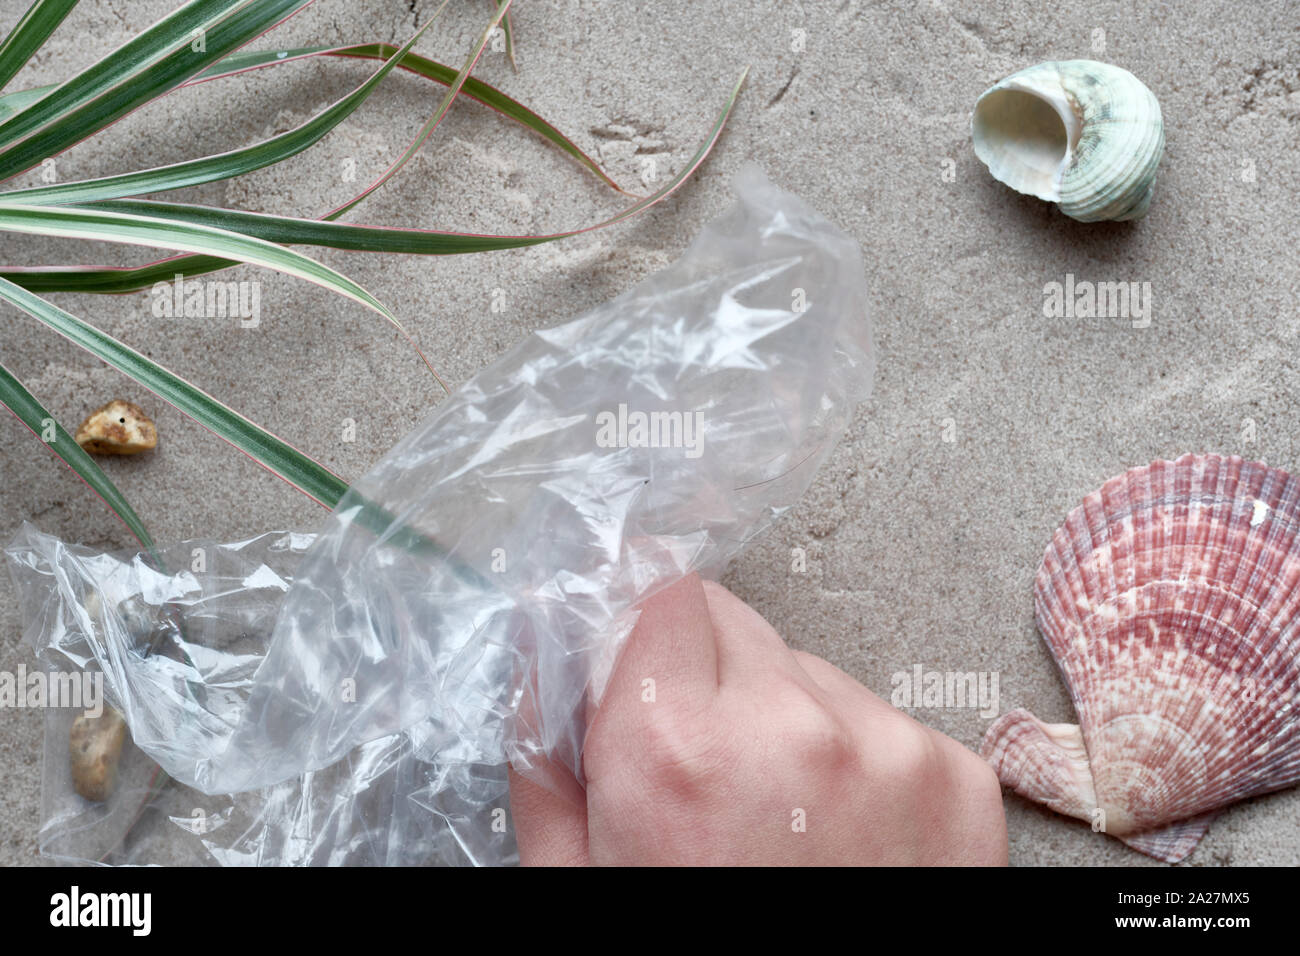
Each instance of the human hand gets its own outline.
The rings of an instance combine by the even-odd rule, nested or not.
[[[586,780],[585,805],[575,804],[511,772],[511,804],[521,857],[524,865],[769,865],[1006,864],[1007,842],[1000,787],[991,767],[955,741],[912,720],[822,658],[790,649],[760,615],[720,585],[692,575],[646,602],[587,734],[583,757]]]

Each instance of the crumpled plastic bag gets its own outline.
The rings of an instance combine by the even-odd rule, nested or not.
[[[168,815],[220,863],[502,863],[515,858],[508,818],[507,762],[560,793],[581,785],[587,701],[598,700],[642,601],[693,571],[716,577],[747,543],[797,501],[871,386],[874,364],[861,253],[854,240],[749,165],[736,178],[737,203],[704,229],[679,261],[575,321],[531,335],[448,397],[348,492],[315,537],[277,533],[230,545],[187,543],[163,553],[161,570],[149,556],[100,556],[25,528],[7,551],[25,610],[27,637],[45,666],[101,669],[109,698],[127,719],[135,745],[179,783],[169,787],[212,809]],[[48,794],[43,839],[60,855],[94,859],[76,848],[86,813],[120,822],[132,813]],[[54,728],[48,765],[59,763],[63,728]],[[111,859],[138,861],[128,846]]]

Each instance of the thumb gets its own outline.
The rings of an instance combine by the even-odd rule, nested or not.
[[[508,779],[512,820],[522,866],[578,866],[588,864],[587,810],[585,790],[562,760],[551,760],[539,740],[536,671],[534,667],[523,681],[515,721],[515,743],[509,747]]]
[[[588,865],[587,816],[585,802],[574,802],[574,795],[560,795],[517,772],[512,765],[509,769],[509,782],[511,810],[522,866],[583,866]],[[584,791],[575,786],[579,801],[585,796]]]

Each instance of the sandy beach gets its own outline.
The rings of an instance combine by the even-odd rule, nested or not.
[[[1074,721],[1071,703],[1033,621],[1032,580],[1049,538],[1071,508],[1115,473],[1187,452],[1220,452],[1300,470],[1300,264],[1296,196],[1300,186],[1300,12],[1287,2],[1161,4],[988,2],[616,3],[593,0],[516,0],[517,66],[490,50],[474,73],[546,117],[631,191],[682,168],[705,137],[742,68],[751,70],[728,128],[708,162],[677,195],[629,222],[534,248],[439,258],[309,250],[371,291],[394,311],[453,389],[532,330],[561,324],[675,260],[703,225],[729,204],[731,175],[749,159],[855,237],[864,249],[878,363],[874,391],[803,501],[729,569],[723,582],[762,613],[792,646],[822,655],[888,699],[900,673],[957,672],[996,675],[999,711],[1025,706],[1046,721]],[[259,322],[158,317],[147,291],[117,296],[51,294],[51,300],[129,343],[351,480],[359,476],[437,403],[441,392],[411,348],[378,316],[306,282],[242,266],[224,278],[260,282]],[[1160,99],[1167,141],[1151,212],[1139,222],[1084,224],[994,181],[972,151],[969,124],[976,97],[1001,77],[1042,60],[1099,58],[1134,72]],[[237,540],[270,530],[314,530],[323,509],[148,392],[10,307],[3,361],[68,428],[114,397],[140,403],[158,424],[159,448],[142,456],[103,463],[159,541]],[[542,234],[599,222],[630,203],[540,138],[476,103],[460,101],[408,168],[348,215],[349,221],[487,233]],[[55,159],[63,182],[159,165],[255,142],[295,125],[360,84],[373,64],[335,61],[291,64],[177,91]],[[166,197],[262,212],[316,217],[349,197],[396,159],[437,104],[443,88],[396,72],[364,106],[313,148],[277,166]],[[23,522],[104,551],[132,546],[131,536],[93,494],[8,415],[0,416],[0,535],[6,543]],[[38,709],[0,712],[0,865],[37,863],[43,721]],[[1289,790],[1228,808],[1184,865],[1300,865],[1300,791]],[[173,0],[87,0],[8,89],[61,81],[170,11]],[[256,44],[261,47],[405,41],[435,6],[430,0],[321,0]],[[1005,801],[1013,865],[1161,865],[1082,824],[1009,794]],[[1143,290],[1144,316],[1099,318],[1044,314],[1052,283],[1134,282]],[[5,263],[146,262],[151,250],[24,237],[0,239]],[[456,1],[416,50],[458,67],[487,18],[487,4]],[[993,717],[977,707],[911,707],[910,714],[975,749]],[[0,671],[33,665],[11,587],[0,588]],[[0,0],[0,27],[7,30],[27,6],[23,0]],[[807,572],[791,573],[791,548],[806,550]]]

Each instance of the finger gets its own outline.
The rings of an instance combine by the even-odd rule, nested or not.
[[[706,580],[704,587],[716,641],[718,680],[721,685],[731,684],[758,687],[775,669],[805,681],[806,676],[799,668],[788,645],[761,615],[722,585]]]
[[[508,777],[511,814],[522,865],[583,865],[587,860],[586,794],[565,757],[564,736],[557,740],[554,733],[547,734],[542,725],[538,666],[536,661],[527,658],[514,662],[519,683],[517,707],[507,735]],[[561,719],[559,715],[551,714],[551,720]]]
[[[511,812],[522,866],[582,866],[588,863],[587,817],[585,804],[573,802],[523,776],[509,767],[509,781]]]
[[[601,709],[639,707],[646,698],[669,706],[705,704],[714,698],[717,688],[717,652],[708,603],[698,575],[692,574],[655,595],[642,605],[640,616],[620,656],[601,703]]]

